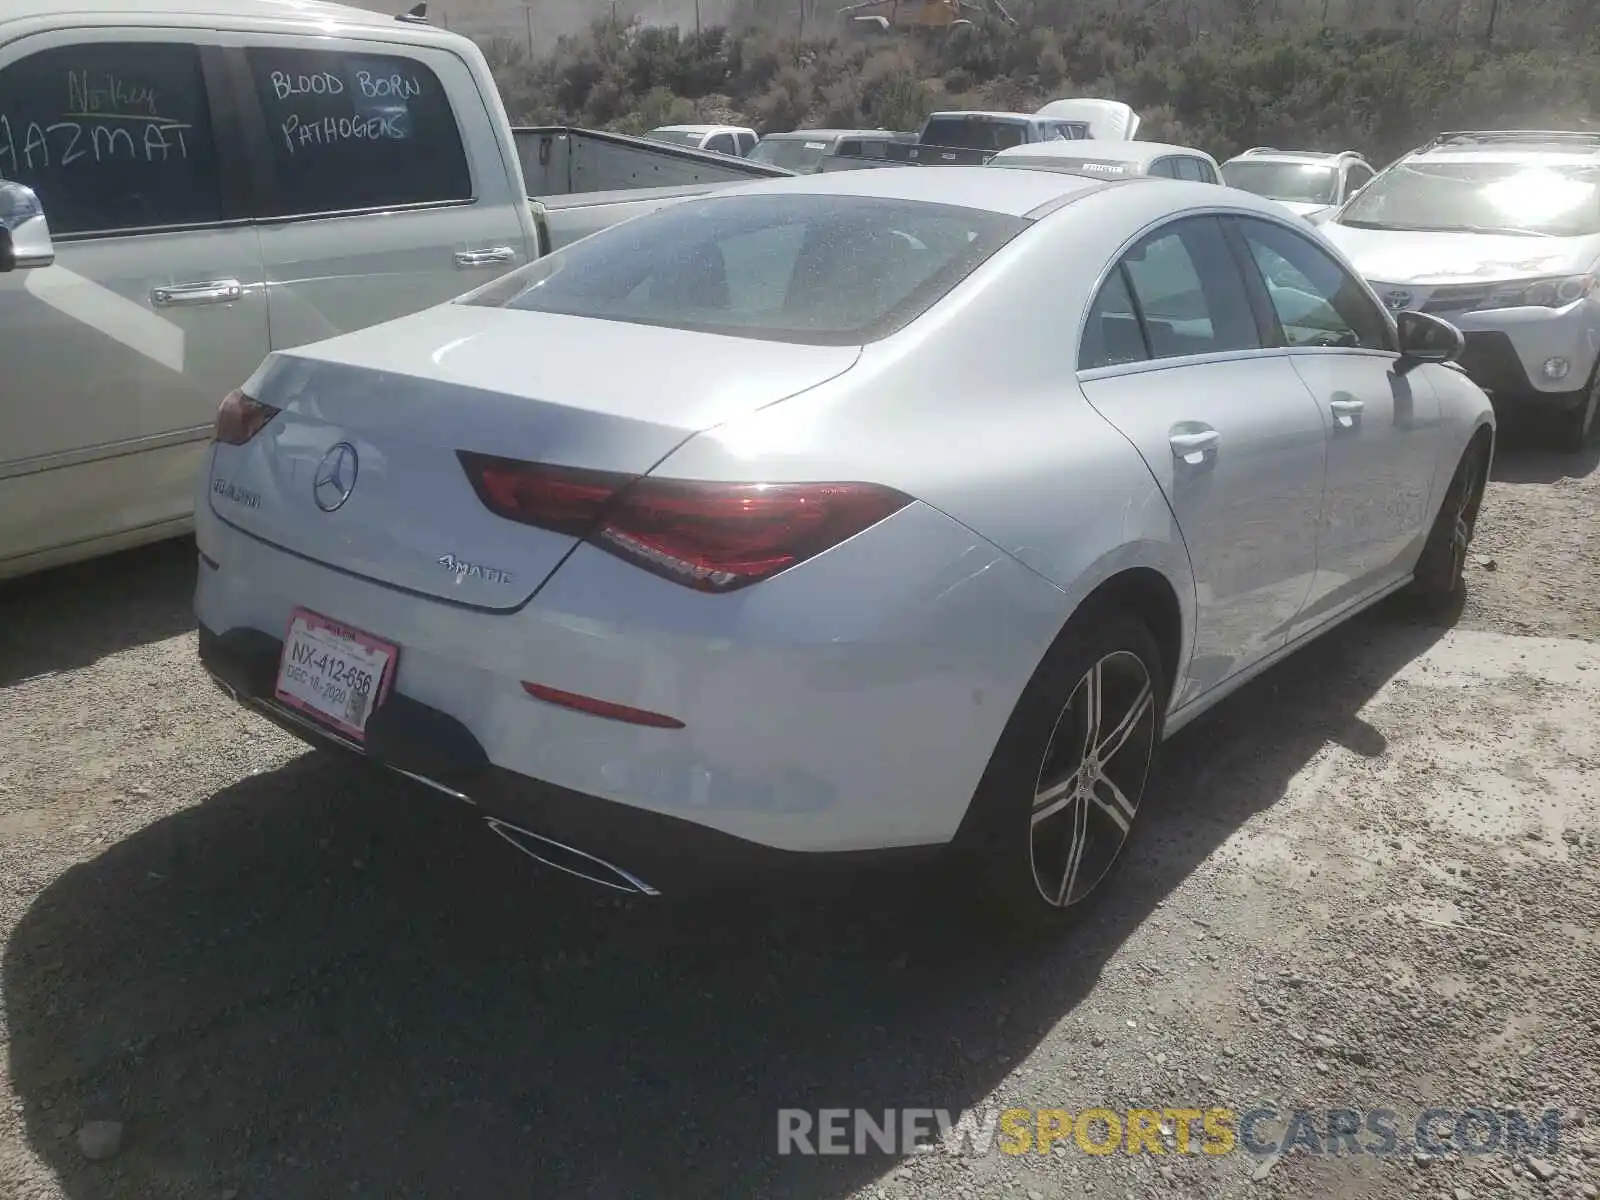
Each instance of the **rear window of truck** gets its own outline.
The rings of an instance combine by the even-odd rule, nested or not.
[[[408,56],[251,46],[246,53],[258,100],[267,124],[268,144],[275,170],[276,195],[268,201],[273,215],[307,215],[407,205],[464,201],[473,198],[470,172],[459,129],[442,83],[427,66]]]
[[[1026,219],[978,209],[884,198],[782,193],[711,198],[674,205],[591,235],[461,298],[465,304],[611,320],[801,344],[850,345],[874,341],[910,323],[1030,223]]]

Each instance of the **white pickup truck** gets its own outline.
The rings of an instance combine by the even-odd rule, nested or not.
[[[314,0],[158,0],[139,8],[118,0],[0,0],[0,578],[182,533],[192,521],[192,484],[218,403],[270,353],[438,304],[591,231],[710,188],[791,172],[741,159],[626,137],[559,128],[512,130],[483,56],[473,43],[409,15],[396,18]]]

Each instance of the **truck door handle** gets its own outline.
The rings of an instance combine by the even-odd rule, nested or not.
[[[1336,426],[1343,428],[1354,428],[1355,420],[1364,410],[1364,402],[1357,399],[1335,399],[1330,402],[1330,408],[1334,416]]]
[[[229,303],[238,301],[243,295],[242,283],[235,279],[224,279],[202,282],[176,284],[153,288],[149,294],[154,307],[161,308]]]
[[[455,266],[459,269],[468,269],[510,262],[515,256],[515,250],[507,245],[488,248],[457,252],[454,256]]]
[[[1220,433],[1213,428],[1199,431],[1169,434],[1169,442],[1175,455],[1189,465],[1200,465],[1204,460],[1206,453],[1215,449],[1220,444]]]

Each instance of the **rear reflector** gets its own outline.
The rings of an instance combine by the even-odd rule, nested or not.
[[[851,482],[805,483],[729,483],[664,479],[528,463],[462,451],[458,456],[479,498],[489,510],[504,518],[579,538],[658,575],[699,591],[727,592],[764,580],[835,546],[907,506],[911,497],[880,485]]]
[[[223,400],[217,412],[214,430],[214,442],[232,445],[242,445],[248,442],[279,412],[277,408],[261,403],[237,388]]]
[[[592,715],[643,726],[668,729],[680,729],[685,727],[684,722],[672,717],[553,688],[525,681],[522,686],[529,695],[543,701]]]

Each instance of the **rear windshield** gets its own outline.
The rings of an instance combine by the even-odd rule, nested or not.
[[[677,204],[593,234],[461,298],[460,303],[568,315],[804,344],[851,345],[874,341],[910,323],[1029,224],[1026,219],[983,210],[885,198],[810,194],[760,194],[709,198]]]
[[[985,151],[998,151],[1027,142],[1028,126],[1024,123],[981,117],[936,118],[929,119],[918,140],[925,145]]]
[[[824,139],[770,138],[761,141],[748,154],[748,159],[799,172],[806,172],[814,169],[828,150],[830,142]]]
[[[1318,164],[1235,161],[1226,164],[1220,169],[1225,185],[1282,202],[1330,205],[1337,201],[1339,176],[1336,168]]]

